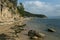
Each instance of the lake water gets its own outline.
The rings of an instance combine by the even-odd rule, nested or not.
[[[52,40],[60,40],[60,19],[45,19],[35,18],[31,20],[27,23],[29,27],[30,25],[31,29],[36,29],[36,30],[46,34],[47,36],[48,37],[44,40],[49,40],[47,39]],[[57,31],[52,33],[47,31],[48,28],[52,28],[56,30]]]

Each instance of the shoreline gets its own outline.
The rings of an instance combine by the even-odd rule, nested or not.
[[[60,40],[59,36],[58,38],[57,35],[55,33],[51,33],[46,31],[46,29],[49,27],[44,24],[40,23],[36,23],[35,21],[29,20],[28,21],[28,22],[25,23],[27,24],[26,27],[23,28],[27,30],[23,30],[20,34],[19,32],[18,35],[19,37],[14,38],[17,40],[30,40],[28,36],[29,35],[27,35],[29,30],[35,30],[42,33],[46,34],[46,36],[44,40]],[[14,30],[8,29],[9,27],[7,25],[6,29],[8,30],[2,31],[0,33],[3,32],[8,35],[10,35],[10,34],[6,32],[10,32]],[[0,30],[1,30],[5,28],[5,27],[1,29]],[[27,19],[29,19],[28,17]],[[35,19],[34,18],[34,20],[35,20]],[[27,20],[26,20],[26,21],[27,21]]]

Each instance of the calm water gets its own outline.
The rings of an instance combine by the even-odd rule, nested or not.
[[[29,26],[36,29],[48,35],[48,40],[50,37],[50,40],[60,40],[60,19],[45,19],[35,18],[31,20],[28,22],[28,24]],[[53,33],[47,31],[48,28],[53,28],[57,31]],[[42,30],[43,31],[41,31],[41,30]],[[46,40],[47,40],[47,39],[46,38]]]

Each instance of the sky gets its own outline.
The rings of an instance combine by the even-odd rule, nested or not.
[[[60,0],[18,0],[18,3],[21,3],[19,2],[23,3],[25,10],[32,13],[37,14],[43,14],[47,16],[60,16]]]

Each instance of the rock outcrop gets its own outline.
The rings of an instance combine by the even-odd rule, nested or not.
[[[0,0],[0,32],[5,32],[5,30],[7,30],[11,27],[15,25],[22,25],[24,22],[24,18],[22,17],[21,16],[18,11],[17,6],[17,0]]]
[[[0,0],[0,23],[7,24],[5,23],[10,24],[10,22],[15,22],[21,19],[23,17],[20,17],[20,15],[17,9],[17,0]]]

